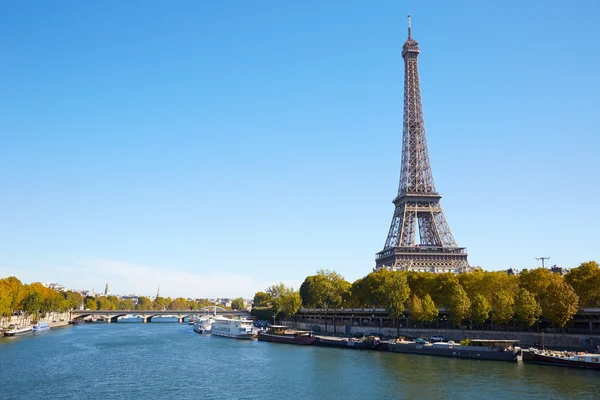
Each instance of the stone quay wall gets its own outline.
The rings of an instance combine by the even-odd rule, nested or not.
[[[67,326],[71,317],[70,312],[68,311],[63,313],[57,312],[52,312],[47,314],[46,317],[40,317],[38,321],[48,322],[51,327]],[[4,317],[0,318],[0,328],[9,326],[11,324],[16,324],[24,326],[33,325],[33,319],[31,316],[19,315],[21,316],[14,315],[11,317]]]
[[[429,338],[431,336],[439,336],[456,341],[460,341],[466,339],[519,340],[523,348],[541,346],[542,342],[546,348],[561,350],[576,350],[585,349],[597,351],[600,344],[600,335],[571,334],[551,333],[529,332],[485,331],[477,330],[441,329],[400,328],[399,332],[400,336]],[[352,335],[363,334],[394,338],[398,336],[398,329],[389,327],[356,326],[339,325],[335,326],[335,333],[339,335]],[[326,326],[322,324],[296,323],[288,321],[283,323],[297,329],[314,330],[334,335],[334,328],[330,323]]]

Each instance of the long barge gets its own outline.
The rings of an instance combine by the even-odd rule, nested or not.
[[[334,337],[316,336],[315,341],[315,346],[334,347],[342,348],[359,349],[372,350],[377,349],[381,346],[381,342],[379,337],[375,336],[371,336],[364,338],[356,339],[358,338],[342,338]]]
[[[529,353],[525,360],[531,362],[541,364],[568,367],[573,367],[591,369],[600,371],[600,354],[596,354],[584,352],[569,352],[546,350],[541,350],[532,348],[528,350]]]
[[[259,332],[258,337],[258,341],[265,341],[290,344],[303,345],[315,345],[315,337],[312,331],[294,330],[282,325],[271,325],[266,332]]]
[[[428,343],[421,343],[410,341],[394,341],[388,343],[388,350],[394,352],[425,355],[442,356],[460,358],[490,360],[516,362],[522,359],[522,352],[518,341],[514,340],[480,340],[476,339],[470,341],[468,345],[458,344],[452,341],[448,342]]]

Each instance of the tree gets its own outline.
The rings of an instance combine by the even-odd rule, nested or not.
[[[282,283],[273,285],[266,289],[266,293],[271,297],[271,305],[274,317],[282,312],[287,316],[291,316],[295,314],[301,306],[302,302],[299,292],[295,291],[292,287],[287,287]]]
[[[518,276],[519,287],[525,289],[529,292],[534,295],[536,299],[540,300],[550,282],[557,280],[557,278],[563,280],[560,276],[552,274],[550,270],[543,268],[539,268],[529,271],[524,269]]]
[[[590,261],[579,264],[579,267],[571,269],[565,277],[566,282],[572,286],[579,298],[580,307],[596,307],[600,306],[600,267],[596,261]]]
[[[316,307],[317,300],[313,296],[314,291],[311,291],[311,285],[315,283],[316,276],[308,276],[304,281],[300,287],[299,291],[302,301],[302,305],[308,308],[312,308]]]
[[[189,309],[189,305],[188,301],[184,298],[179,297],[181,298],[177,298],[170,302],[168,306],[166,307],[170,310],[187,310]]]
[[[564,327],[565,325],[573,316],[577,312],[579,304],[579,298],[573,289],[568,283],[561,279],[550,282],[543,295],[541,301],[543,316],[559,327]]]
[[[409,307],[411,319],[415,321],[422,322],[424,314],[423,313],[423,309],[422,302],[420,298],[414,294],[410,297]]]
[[[422,301],[422,305],[423,321],[427,322],[431,322],[435,320],[438,316],[439,312],[430,295],[426,293]]]
[[[95,299],[96,298],[90,297],[89,296],[85,298],[84,303],[84,308],[88,310],[97,310],[97,303]]]
[[[268,307],[271,301],[271,297],[267,293],[263,292],[257,292],[254,297],[253,302],[253,307]]]
[[[447,289],[448,293],[448,310],[450,314],[452,320],[455,325],[460,325],[461,322],[466,319],[469,314],[471,306],[470,301],[467,294],[460,284],[456,282]]]
[[[486,298],[481,294],[476,294],[473,299],[471,303],[471,308],[470,315],[472,320],[478,324],[482,324],[488,319],[491,308]]]
[[[151,310],[153,305],[152,301],[147,297],[143,296],[140,296],[136,305],[135,309],[138,310]]]
[[[351,285],[341,275],[334,271],[324,270],[318,270],[307,290],[308,296],[312,298],[318,307],[319,306],[325,308],[326,310],[330,307],[337,307],[341,306],[344,294],[350,290]]]
[[[23,301],[22,306],[22,310],[28,315],[34,316],[34,320],[37,320],[37,317],[40,312],[42,307],[43,297],[39,292],[35,291],[31,291],[31,292],[27,294]]]
[[[511,293],[505,290],[497,291],[493,296],[492,313],[493,320],[497,323],[503,324],[507,324],[513,318],[514,314],[514,298]]]
[[[375,293],[379,301],[386,309],[390,318],[394,318],[397,322],[398,336],[399,334],[399,317],[404,313],[407,301],[410,295],[410,289],[408,285],[407,277],[404,272],[396,271],[390,271],[386,269],[382,269],[374,273],[381,279],[381,285],[376,289]]]
[[[515,312],[519,320],[529,327],[534,324],[541,313],[541,308],[539,304],[533,295],[525,289],[521,288],[518,293],[514,306]]]
[[[0,279],[0,288],[0,292],[4,292],[7,299],[5,302],[8,302],[10,310],[8,313],[9,316],[13,314],[19,307],[26,294],[24,286],[19,279],[13,276],[11,276],[6,278]]]
[[[239,297],[232,300],[231,306],[232,310],[241,310],[246,309],[246,303],[243,298]]]

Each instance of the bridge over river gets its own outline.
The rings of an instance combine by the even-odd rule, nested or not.
[[[248,310],[229,310],[219,307],[207,307],[199,310],[75,310],[71,311],[71,319],[83,319],[89,317],[104,317],[107,323],[117,322],[118,318],[127,316],[134,318],[140,318],[143,323],[151,322],[152,318],[157,317],[172,317],[177,318],[179,323],[183,322],[185,318],[190,318],[194,316],[199,317],[205,315],[239,316],[244,317],[249,316]]]

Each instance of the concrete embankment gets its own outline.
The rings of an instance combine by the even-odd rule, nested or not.
[[[60,312],[50,312],[44,318],[40,317],[38,321],[48,322],[51,328],[59,327],[64,326],[68,326],[70,318],[70,312],[58,313]],[[16,324],[24,326],[33,325],[33,318],[30,316],[26,316],[22,315],[20,316],[13,316],[9,319],[8,317],[4,317],[0,319],[0,327],[6,327],[12,324]]]
[[[547,333],[533,332],[517,332],[493,331],[438,329],[401,328],[398,335],[398,329],[387,327],[383,328],[366,326],[339,326],[335,326],[335,333],[348,335],[367,334],[372,334],[389,337],[403,336],[408,337],[420,337],[427,338],[431,336],[440,336],[457,341],[468,339],[480,339],[501,340],[508,339],[520,341],[522,347],[531,347],[535,345],[539,346],[543,343],[545,347],[562,350],[573,350],[586,349],[597,350],[600,343],[600,335]],[[333,326],[318,325],[312,324],[287,322],[286,324],[302,330],[316,330],[315,326],[322,332],[333,334],[334,330]]]

